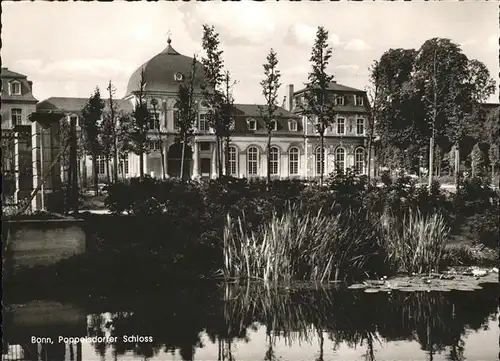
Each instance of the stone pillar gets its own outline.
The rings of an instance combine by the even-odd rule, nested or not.
[[[32,199],[32,211],[46,210],[57,212],[62,212],[64,208],[64,197],[61,185],[61,172],[60,159],[61,155],[60,142],[60,119],[65,115],[58,113],[32,113],[29,118],[32,121],[31,130],[33,144],[32,149],[33,175],[33,188],[37,191],[37,195]]]
[[[163,159],[165,170],[164,168],[165,175],[165,179],[167,179],[169,178],[168,169],[168,152],[170,145],[171,144],[167,141],[169,140],[167,138],[163,143],[163,148],[164,146],[163,153],[164,159]]]
[[[349,168],[353,169],[354,167],[355,162],[354,147],[346,147],[346,160],[345,169]]]
[[[211,178],[213,179],[217,178],[217,163],[216,158],[217,160],[217,144],[215,143],[213,144],[212,155],[212,163]]]
[[[148,154],[144,153],[143,156],[144,171],[144,175],[148,175]]]
[[[192,177],[193,179],[197,179],[199,176],[199,144],[196,142],[194,140],[192,145],[193,147],[193,153],[192,151],[193,157],[193,168]]]
[[[14,132],[14,160],[15,182],[15,189],[14,198],[16,203],[29,198],[33,187],[32,170],[31,137],[31,127],[26,125],[20,125],[15,127]]]
[[[290,174],[289,169],[289,155],[287,151],[285,151],[280,153],[280,178],[284,178],[289,177]]]

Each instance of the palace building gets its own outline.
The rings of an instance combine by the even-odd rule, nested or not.
[[[0,110],[1,118],[1,127],[2,133],[1,137],[2,163],[2,185],[3,189],[2,196],[4,198],[14,196],[15,189],[20,187],[20,183],[27,187],[31,187],[31,164],[21,164],[21,166],[27,169],[16,169],[16,156],[19,164],[19,156],[30,152],[31,146],[31,137],[22,135],[29,127],[31,123],[28,119],[29,115],[36,111],[36,105],[38,101],[33,95],[33,86],[32,82],[28,80],[27,76],[13,71],[3,66],[0,74],[1,88],[1,106]]]
[[[338,112],[335,122],[325,134],[323,165],[320,156],[320,141],[313,124],[300,113],[298,105],[302,101],[305,89],[294,91],[293,84],[287,87],[286,106],[279,107],[272,136],[272,145],[268,155],[267,148],[267,130],[260,114],[260,106],[256,104],[233,104],[234,126],[230,137],[229,160],[229,173],[236,177],[265,177],[267,173],[267,156],[271,157],[270,164],[272,178],[313,178],[318,176],[322,170],[327,174],[339,168],[354,168],[363,173],[366,169],[365,151],[367,119],[369,108],[368,100],[364,91],[332,83],[329,92]],[[149,153],[143,157],[143,168],[145,173],[153,177],[179,177],[182,147],[176,140],[178,136],[176,125],[178,114],[176,107],[179,85],[189,77],[193,64],[193,59],[178,53],[173,47],[169,38],[167,47],[136,70],[130,78],[125,97],[117,102],[122,111],[131,112],[137,100],[142,72],[145,79],[143,94],[152,115],[149,127]],[[185,152],[185,173],[192,178],[217,178],[216,145],[215,135],[207,122],[207,110],[202,104],[200,86],[204,80],[202,65],[195,62],[197,87],[195,93],[198,109],[198,118],[194,134]],[[71,117],[77,117],[77,123],[87,99],[80,98],[50,98],[38,104],[37,111],[60,111],[66,113],[68,122]],[[120,165],[119,173],[125,178],[139,176],[139,156],[131,153]],[[104,180],[109,168],[104,158],[98,158],[98,176]],[[91,163],[87,156],[82,162],[84,178],[91,175]]]

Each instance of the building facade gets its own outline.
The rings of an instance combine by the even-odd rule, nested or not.
[[[339,170],[345,171],[350,168],[361,174],[367,174],[367,132],[370,109],[366,92],[361,90],[342,85],[334,81],[329,84],[327,91],[327,100],[333,103],[335,115],[334,120],[327,128],[324,135],[323,157],[321,157],[321,145],[320,138],[314,123],[314,119],[310,119],[301,113],[301,105],[305,100],[306,88],[295,92],[292,85],[288,86],[289,107],[294,114],[300,116],[304,131],[304,143],[303,147],[304,159],[304,176],[309,177],[318,177],[323,170],[325,175]],[[373,175],[373,165],[370,169]],[[371,162],[373,163],[373,155]]]
[[[33,86],[32,82],[28,80],[26,75],[20,74],[2,66],[0,75],[1,85],[1,106],[0,110],[2,135],[1,136],[2,162],[3,198],[14,197],[16,188],[31,188],[31,138],[27,132],[30,128],[31,123],[28,118],[30,114],[36,111],[36,105],[38,101],[33,95]],[[20,169],[15,169],[17,164]]]
[[[173,48],[169,38],[167,47],[136,70],[130,78],[125,97],[117,103],[124,112],[131,112],[137,103],[140,90],[151,114],[148,138],[148,152],[143,158],[144,173],[156,178],[180,176],[182,150],[176,124],[179,114],[177,107],[179,85],[191,79],[194,67],[195,93],[198,114],[193,136],[185,147],[184,168],[187,177],[208,179],[217,177],[216,136],[207,121],[208,109],[203,106],[201,88],[204,78],[202,65],[191,58],[180,54]],[[288,89],[286,106],[278,107],[270,151],[267,151],[268,134],[261,113],[265,106],[254,104],[234,104],[233,109],[234,124],[231,132],[229,150],[229,161],[222,160],[224,167],[229,164],[228,173],[236,177],[263,177],[267,176],[268,160],[270,156],[270,170],[272,178],[315,178],[321,170],[319,159],[319,136],[315,134],[313,124],[300,113],[298,105],[303,97],[305,89],[295,92],[291,84]],[[328,130],[325,136],[325,158],[324,171],[326,175],[340,167],[344,169],[349,167],[366,172],[365,150],[366,138],[366,120],[369,109],[368,100],[364,91],[333,83],[330,90],[338,114],[336,121]],[[79,118],[87,99],[79,98],[51,98],[38,104],[38,111],[63,111],[68,121],[73,117]],[[126,178],[138,176],[140,171],[139,156],[130,152],[127,159],[120,161],[120,174]],[[103,158],[98,158],[98,177],[105,180],[108,166]],[[85,169],[82,173],[91,175],[91,161],[85,156],[81,164]],[[140,82],[143,77],[142,92]]]

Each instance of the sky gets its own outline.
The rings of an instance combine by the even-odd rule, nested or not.
[[[97,85],[104,92],[110,79],[116,85],[118,97],[124,97],[129,78],[135,69],[165,48],[169,31],[171,35],[173,48],[182,54],[202,56],[201,41],[203,23],[214,25],[220,36],[225,67],[237,82],[234,88],[236,103],[265,103],[260,83],[263,77],[263,65],[271,47],[277,52],[281,74],[280,100],[286,93],[286,85],[294,84],[296,90],[302,88],[310,70],[309,58],[317,27],[321,25],[328,30],[333,53],[328,69],[339,83],[363,90],[368,87],[369,66],[390,48],[419,48],[426,40],[436,37],[445,37],[460,45],[467,56],[484,62],[495,80],[499,85],[499,5],[495,2],[478,1],[464,2],[448,1],[432,2],[254,2],[244,0],[238,3],[224,2],[113,2],[109,3],[85,2],[3,2],[2,23],[2,66],[24,74],[34,83],[34,96],[40,100],[55,96],[68,97],[89,97]],[[488,100],[498,102],[498,92]]]

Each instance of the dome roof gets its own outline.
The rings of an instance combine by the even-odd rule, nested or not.
[[[180,84],[188,79],[191,70],[193,58],[182,55],[172,48],[170,39],[168,39],[168,45],[163,51],[152,58],[137,69],[132,75],[129,80],[126,94],[129,95],[139,90],[139,86],[141,78],[141,72],[143,68],[146,82],[145,89],[146,92],[177,92]],[[196,83],[200,86],[204,80],[202,63],[196,61]]]

